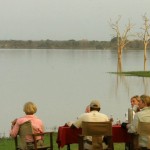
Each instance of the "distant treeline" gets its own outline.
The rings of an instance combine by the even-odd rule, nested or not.
[[[92,40],[94,41],[82,40],[77,41],[75,40],[60,41],[46,40],[34,41],[30,40],[26,41],[18,40],[1,40],[0,43],[0,48],[3,49],[117,49],[117,38],[114,38],[110,41],[98,41]],[[138,40],[134,40],[132,41],[128,41],[130,42],[126,45],[126,49],[139,49],[143,50],[143,41]],[[148,49],[150,49],[150,45],[148,45]]]

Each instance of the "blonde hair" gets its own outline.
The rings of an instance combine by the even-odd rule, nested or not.
[[[150,106],[150,96],[145,95],[141,95],[140,98],[147,106]]]
[[[31,115],[37,112],[37,108],[35,104],[32,102],[28,102],[24,104],[24,106],[23,110],[27,115]]]
[[[132,97],[131,96],[131,100],[135,98],[139,103],[140,97],[141,96],[136,95]]]

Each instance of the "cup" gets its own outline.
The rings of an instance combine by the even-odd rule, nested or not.
[[[128,123],[131,124],[133,120],[133,110],[134,109],[130,108],[128,110]]]

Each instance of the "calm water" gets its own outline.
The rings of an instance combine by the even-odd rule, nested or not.
[[[146,92],[146,93],[150,94],[149,78],[129,77],[117,77],[117,75],[110,74],[107,72],[113,72],[117,71],[117,56],[116,51],[106,50],[8,50],[10,49],[4,50],[0,49],[0,97],[1,101],[0,110],[0,136],[8,135],[11,121],[15,118],[24,115],[22,110],[24,103],[31,100],[38,105],[38,110],[37,114],[43,121],[47,130],[54,127],[62,125],[66,122],[75,120],[80,114],[84,112],[86,106],[90,103],[91,99],[99,99],[101,102],[101,112],[106,113],[108,116],[113,115],[114,118],[124,120],[124,115],[130,105],[130,97],[136,94],[140,95]],[[143,70],[144,67],[143,62],[143,51],[134,51],[126,51],[123,55],[122,65],[123,71],[136,70]],[[150,64],[149,57],[146,64]],[[148,65],[146,70],[150,69]],[[148,52],[148,56],[150,56],[150,52]]]

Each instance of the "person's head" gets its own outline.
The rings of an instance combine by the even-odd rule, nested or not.
[[[85,113],[89,113],[90,111],[90,105],[88,105],[85,110]]]
[[[139,108],[142,109],[145,107],[150,107],[150,96],[145,95],[141,95],[140,98],[139,104]]]
[[[100,111],[100,102],[97,100],[92,100],[90,104],[90,111],[97,110],[95,111]]]
[[[24,114],[31,115],[32,115],[37,112],[37,108],[35,104],[32,102],[28,102],[24,104],[23,111],[26,113]]]
[[[136,96],[131,97],[130,101],[131,103],[131,107],[133,108],[136,104],[138,106],[140,98],[138,95],[134,95]]]

